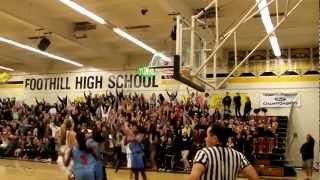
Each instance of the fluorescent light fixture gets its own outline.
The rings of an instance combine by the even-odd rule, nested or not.
[[[79,67],[83,67],[83,65],[74,61],[58,56],[57,56],[53,54],[42,51],[27,45],[22,44],[5,38],[4,37],[0,37],[0,42],[3,42],[17,47],[31,51],[48,57],[54,59],[68,63]]]
[[[278,57],[282,56],[281,55],[281,52],[277,39],[275,35],[271,35],[269,38],[271,45],[271,46],[273,50],[274,55]]]
[[[164,60],[167,61],[171,61],[169,57],[165,56],[164,54],[157,51],[151,47],[147,45],[143,42],[132,36],[126,32],[122,30],[119,28],[113,28],[113,31],[119,35],[134,43],[135,44],[148,51],[155,55],[159,56],[160,57]]]
[[[113,28],[113,31],[119,35],[136,44],[137,45],[150,52],[153,54],[156,54],[157,52],[156,50],[151,47],[147,45],[141,41],[132,36],[126,32],[122,30],[119,28]]]
[[[66,5],[76,11],[80,13],[101,24],[106,24],[105,20],[102,18],[98,16],[92,12],[79,5],[75,2],[71,0],[60,0],[60,2],[64,3]]]
[[[272,23],[268,7],[267,0],[256,0],[257,4],[258,2],[258,7],[260,11],[261,18],[267,33],[270,34],[274,29],[274,27]],[[280,47],[279,46],[278,41],[274,32],[273,33],[269,38],[273,51],[273,52],[275,56],[280,57],[281,55]]]
[[[0,70],[1,69],[9,71],[14,71],[14,69],[2,66],[0,66]]]

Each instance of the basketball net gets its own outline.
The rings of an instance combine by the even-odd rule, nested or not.
[[[165,76],[165,77],[170,76],[170,79],[173,75],[173,60],[172,56],[166,53],[161,53],[171,58],[169,59],[171,60],[165,59],[163,59],[163,56],[159,56],[159,54],[154,54],[149,64],[149,69],[153,69],[159,72],[162,77]]]

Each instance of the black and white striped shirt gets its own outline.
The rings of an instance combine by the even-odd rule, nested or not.
[[[210,147],[204,148],[198,151],[194,159],[194,164],[198,163],[202,164],[205,168],[205,173],[201,176],[201,180],[236,180],[237,177],[241,169],[247,167],[250,163],[243,154],[233,149],[228,147],[219,146]]]

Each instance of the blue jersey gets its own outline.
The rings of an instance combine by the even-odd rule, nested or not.
[[[73,167],[74,171],[80,171],[85,169],[90,170],[94,170],[95,165],[96,161],[92,154],[82,151],[77,147],[79,146],[73,146],[73,150],[72,153],[73,157],[74,165]]]
[[[98,157],[98,158],[95,165],[95,180],[102,180],[106,179],[105,169],[103,160],[103,156],[100,149],[99,144],[91,138],[89,138],[86,142],[87,147],[92,148]]]
[[[143,158],[144,156],[144,152],[142,144],[137,141],[132,141],[128,143],[127,148],[127,162],[128,168],[144,169],[144,162]]]
[[[96,157],[100,160],[103,160],[103,156],[100,149],[99,144],[100,143],[98,143],[91,138],[89,138],[86,142],[86,144],[88,148],[92,148],[98,157]]]

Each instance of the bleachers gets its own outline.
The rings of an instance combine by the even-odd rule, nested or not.
[[[182,126],[183,120],[179,120],[180,125],[178,125],[178,113],[174,114],[175,111],[163,114],[159,109],[164,109],[168,107],[166,102],[159,105],[157,109],[150,109],[160,114],[163,122],[161,126],[161,121],[157,121],[153,118],[149,119],[158,127],[154,129],[155,134],[159,133],[159,140],[157,147],[162,143],[164,149],[169,137],[174,139],[173,132],[176,136],[181,138],[175,138],[175,162],[169,170],[174,172],[181,171],[188,172],[181,161],[179,145],[181,139],[183,128],[190,129],[190,135],[188,135],[190,139],[190,153],[188,159],[191,163],[197,150],[205,146],[205,133],[209,124],[216,121],[224,123],[232,131],[233,137],[230,141],[230,147],[234,148],[246,155],[256,168],[260,175],[278,176],[289,175],[295,175],[287,165],[285,154],[286,152],[286,144],[288,129],[288,117],[284,116],[268,116],[255,114],[247,118],[239,118],[227,116],[229,118],[224,118],[220,117],[216,119],[211,115],[201,117],[193,116],[196,118],[189,117],[187,122]],[[105,144],[108,148],[110,143],[115,141],[115,135],[119,131],[115,127],[111,128],[114,120],[121,115],[114,111],[107,120],[97,123],[106,128],[105,132],[101,133],[105,138]],[[85,102],[91,106],[85,109],[75,106],[80,111],[90,113],[95,116],[96,111],[90,112],[90,109],[98,109],[92,102],[98,102],[98,99],[90,98]],[[110,149],[106,148],[105,154],[109,164],[114,164],[114,145]],[[146,135],[152,134],[148,131],[147,121],[140,121],[140,128],[144,128]],[[9,127],[10,121],[2,121],[2,131],[8,131]],[[28,119],[22,118],[24,123],[27,123],[28,131],[33,131],[33,129]],[[50,108],[48,105],[46,112],[41,112],[45,115],[40,117],[49,117]],[[95,126],[94,120],[87,123],[89,129]],[[9,156],[16,156],[15,149],[11,149]],[[21,145],[22,152],[28,151],[28,147]],[[147,155],[147,167],[153,168],[150,163]],[[33,138],[41,140],[44,137],[36,135]],[[125,99],[133,104],[137,102],[132,99]],[[26,160],[35,158],[24,155]],[[57,125],[61,125],[62,121],[54,121]],[[20,134],[18,137],[23,140],[24,134]],[[176,127],[179,131],[174,131],[174,123]],[[156,158],[163,157],[158,153]],[[19,131],[21,129],[15,129],[11,132]],[[81,113],[74,117],[76,120]],[[37,103],[37,107],[43,105]],[[139,118],[136,114],[133,118]],[[109,140],[110,134],[113,139]],[[201,114],[197,112],[192,112],[195,114]],[[106,104],[110,104],[106,99]],[[139,111],[143,112],[145,110],[141,109]],[[147,148],[149,144],[145,142]],[[113,101],[112,104],[118,104]],[[170,115],[176,115],[171,117],[170,121]],[[22,157],[17,155],[18,159]],[[182,107],[187,105],[181,104]],[[49,124],[45,124],[49,128]],[[40,158],[39,154],[35,154]],[[136,99],[140,98],[137,95]],[[58,107],[56,109],[62,109]],[[59,111],[57,113],[63,113]],[[19,120],[17,123],[21,123]],[[158,167],[157,163],[158,169],[163,169]]]
[[[288,166],[285,155],[286,151],[287,127],[288,129],[288,117],[286,116],[279,116],[277,117],[278,127],[276,131],[276,145],[271,154],[266,153],[262,154],[256,154],[256,159],[254,163],[256,169],[259,174],[259,175],[268,176],[294,176],[296,175],[295,171],[292,167]]]

